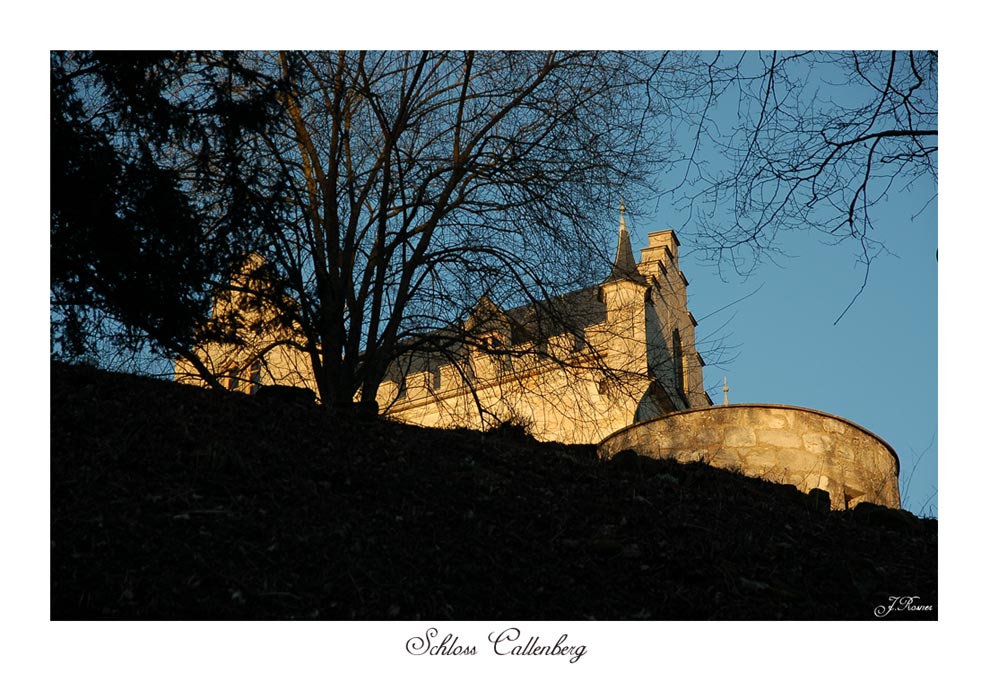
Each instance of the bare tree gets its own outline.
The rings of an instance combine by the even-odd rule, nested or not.
[[[705,99],[697,98],[692,113],[697,115],[688,152],[682,159],[682,181],[671,189],[698,229],[698,240],[714,259],[746,274],[766,255],[781,252],[775,240],[779,231],[808,228],[830,242],[852,239],[858,241],[866,264],[883,246],[887,231],[879,233],[871,214],[882,201],[897,197],[901,190],[921,190],[933,203],[937,193],[937,144],[938,138],[937,51],[752,53],[721,53],[708,55],[709,71],[704,81]]]
[[[239,73],[244,95],[257,97],[256,89],[277,91],[283,108],[282,126],[254,137],[245,158],[269,190],[285,195],[273,215],[261,223],[256,250],[265,261],[251,272],[268,280],[229,288],[260,302],[260,314],[277,318],[295,337],[284,343],[307,359],[324,405],[345,405],[356,397],[371,403],[390,366],[456,324],[463,324],[485,295],[504,307],[533,304],[597,281],[610,248],[601,224],[613,221],[619,193],[646,195],[655,186],[650,179],[663,161],[663,135],[653,121],[668,110],[687,71],[681,56],[593,52],[449,52],[315,53],[243,54]]]

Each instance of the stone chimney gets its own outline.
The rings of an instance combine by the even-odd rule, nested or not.
[[[665,267],[673,266],[678,269],[678,250],[679,242],[673,229],[649,233],[649,247],[641,249],[641,264],[661,261]]]

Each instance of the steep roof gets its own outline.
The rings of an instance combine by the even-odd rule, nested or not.
[[[610,275],[604,282],[606,283],[624,280],[630,281],[646,286],[647,281],[638,270],[634,256],[629,235],[624,218],[625,206],[620,204],[620,218],[617,249]]]

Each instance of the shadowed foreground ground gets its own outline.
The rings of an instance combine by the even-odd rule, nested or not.
[[[540,444],[514,431],[488,433],[421,429],[378,420],[338,420],[317,409],[210,392],[176,384],[53,364],[51,384],[51,618],[56,619],[546,619],[875,619],[874,610],[900,595],[932,610],[894,610],[883,619],[937,619],[937,521],[876,507],[829,513],[797,490],[710,468],[622,456],[608,465],[599,463],[592,447]]]

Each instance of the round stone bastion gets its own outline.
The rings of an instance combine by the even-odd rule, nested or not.
[[[737,471],[745,475],[783,484],[792,484],[805,493],[817,488],[828,492],[832,509],[847,509],[864,501],[899,509],[899,460],[891,446],[870,431],[845,419],[816,410],[783,405],[759,404],[737,404],[679,411],[632,425],[607,437],[599,444],[598,455],[606,460],[627,449],[651,458],[670,458],[682,462],[703,462],[714,467]]]

